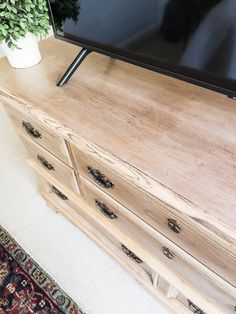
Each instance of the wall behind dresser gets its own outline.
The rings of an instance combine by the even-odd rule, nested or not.
[[[0,45],[0,57],[1,59],[4,55],[3,51],[2,50]],[[49,37],[53,35],[53,31],[54,30],[50,29],[49,34],[47,37]]]
[[[4,55],[4,54],[1,48],[0,49],[0,57],[1,59]]]

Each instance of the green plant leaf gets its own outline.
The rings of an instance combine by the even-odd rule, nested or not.
[[[0,0],[0,42],[6,42],[8,46],[12,49],[17,49],[17,40],[21,37],[25,36],[29,32],[38,35],[42,37],[47,35],[50,28],[50,21],[48,16],[48,12],[46,0]]]

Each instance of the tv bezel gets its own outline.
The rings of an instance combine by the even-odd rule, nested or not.
[[[68,43],[76,45],[82,48],[85,48],[93,52],[96,52],[134,65],[165,75],[205,88],[219,93],[224,94],[229,97],[236,100],[236,90],[231,89],[226,87],[215,84],[206,80],[202,80],[207,76],[206,72],[202,71],[203,72],[186,67],[182,66],[169,65],[173,68],[177,69],[180,67],[190,73],[191,73],[192,71],[193,75],[199,74],[203,79],[190,76],[174,71],[168,69],[160,66],[153,65],[149,63],[143,62],[140,60],[135,59],[131,57],[132,53],[131,53],[108,46],[102,44],[94,43],[88,40],[83,40],[80,36],[76,36],[76,39],[69,38],[64,35],[59,35],[55,26],[53,15],[50,3],[50,0],[47,0],[50,17],[51,22],[55,38],[63,41]],[[155,62],[160,64],[165,62],[155,60]],[[209,74],[215,77],[217,81],[217,76],[213,74]],[[218,76],[218,80],[222,80],[222,77]],[[145,59],[145,57],[140,57],[140,59]],[[225,80],[230,80],[229,78]],[[119,51],[121,52],[119,55]]]

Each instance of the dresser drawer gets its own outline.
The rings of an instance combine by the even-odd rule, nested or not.
[[[236,261],[236,256],[194,228],[187,222],[185,217],[163,202],[151,196],[142,190],[138,189],[133,185],[119,176],[118,174],[106,169],[95,161],[85,156],[77,150],[72,148],[74,159],[79,173],[92,182],[142,219],[147,223],[156,229],[191,255],[233,285],[236,286],[236,277],[235,273]]]
[[[208,314],[200,308],[201,307],[195,304],[190,300],[182,294],[180,293],[178,293],[177,296],[177,300],[181,303],[193,313],[198,314]]]
[[[203,292],[210,297],[214,299],[217,304],[220,300],[220,306],[228,311],[230,309],[229,313],[233,313],[233,309],[236,302],[235,298],[231,297],[224,291],[219,288],[191,265],[187,262],[174,251],[173,248],[169,249],[165,242],[163,244],[159,238],[148,232],[149,227],[143,228],[145,226],[141,220],[135,216],[120,204],[103,192],[93,184],[81,176],[80,179],[82,190],[86,200],[91,207],[98,213],[108,221],[120,231],[139,244],[141,248],[147,252],[154,258],[165,265],[169,267],[170,271],[174,272],[189,283],[199,288],[199,291]],[[176,247],[173,244],[172,247]],[[236,298],[236,290],[235,292],[235,296]]]
[[[117,239],[98,223],[88,215],[85,214],[85,211],[80,209],[81,207],[72,200],[69,195],[65,193],[62,189],[55,186],[50,183],[47,183],[43,177],[44,184],[47,184],[46,189],[44,186],[44,197],[46,192],[48,201],[56,205],[56,207],[62,209],[66,212],[68,212],[72,209],[81,216],[89,223],[91,224],[105,236],[111,243],[113,247],[112,251],[117,255],[127,264],[129,263],[131,267],[136,274],[142,282],[144,281],[147,285],[152,286],[152,278],[153,272],[151,268],[142,260],[136,255],[127,247],[117,240]]]
[[[191,313],[200,314],[212,314],[202,309],[202,305],[201,304],[197,304],[193,302],[187,297],[182,294],[183,293],[178,292],[176,295],[176,297],[177,301],[187,308]],[[222,309],[222,314],[226,314],[235,313],[235,308],[232,306],[228,305],[224,308],[224,312]],[[220,311],[220,308],[219,309]]]
[[[128,217],[125,214],[125,209],[118,205],[119,210],[116,210],[117,218],[112,219],[108,216],[102,213],[95,207],[84,205],[82,198],[80,205],[69,195],[64,192],[62,188],[58,188],[49,184],[49,192],[50,196],[66,214],[71,207],[80,215],[104,234],[114,245],[119,251],[125,261],[130,262],[138,269],[139,277],[151,286],[156,286],[155,290],[168,295],[168,285],[175,285],[174,281],[164,285],[155,276],[158,272],[164,279],[168,272],[180,277],[180,286],[184,288],[185,294],[190,295],[192,299],[196,292],[197,296],[198,304],[204,303],[203,308],[216,308],[220,310],[213,313],[234,313],[235,299],[227,294],[226,292],[217,286],[210,280],[183,260],[174,252],[170,252],[166,246],[145,232]],[[158,266],[153,266],[153,259],[164,265],[166,270],[162,273]],[[120,224],[115,227],[116,233],[109,225]],[[131,239],[133,244],[127,244],[125,239]],[[207,311],[207,314],[212,314],[212,311]],[[174,257],[169,259],[173,253]],[[122,236],[119,234],[125,234]]]
[[[21,114],[13,110],[6,106],[6,111],[7,111],[13,123],[17,130],[20,134],[24,135],[37,143],[46,149],[58,158],[67,164],[71,166],[71,162],[69,154],[64,139],[59,137],[50,130],[46,129],[42,127],[36,122]]]
[[[105,227],[97,224],[96,220],[91,217],[86,209],[82,210],[80,206],[73,201],[64,194],[59,190],[54,186],[43,179],[42,182],[42,189],[43,195],[49,205],[53,210],[61,213],[75,225],[78,227],[84,232],[93,240],[105,251],[114,258],[127,270],[150,292],[159,298],[173,313],[180,314],[192,314],[179,302],[169,302],[165,295],[165,291],[163,291],[160,276],[149,267],[144,261],[140,262],[140,260],[136,261],[134,256],[130,250],[122,245],[122,243],[105,231]],[[117,276],[114,272],[113,277]]]
[[[107,237],[119,251],[119,255],[122,255],[123,260],[127,263],[131,261],[138,270],[140,278],[151,286],[152,286],[152,284],[153,278],[152,280],[153,271],[149,265],[142,259],[140,258],[138,254],[136,254],[128,247],[121,242],[115,237],[107,230],[105,228],[101,228],[101,225],[96,223],[96,220],[92,221],[90,220],[88,216],[84,218],[89,221],[91,223]],[[82,215],[84,213],[80,212],[81,216]],[[77,210],[78,212],[78,207]]]
[[[62,182],[68,189],[72,190],[77,193],[79,193],[79,190],[76,178],[73,169],[66,165],[61,161],[51,154],[49,152],[33,141],[24,136],[20,136],[30,156],[32,161],[40,167],[40,168],[48,173],[48,175],[53,177],[60,182]]]
[[[208,311],[207,313],[203,311],[199,305],[198,306],[194,303],[187,297],[186,297],[180,292],[172,285],[167,282],[164,278],[160,277],[158,281],[158,287],[162,289],[165,293],[170,303],[174,303],[174,307],[180,305],[189,313],[204,314],[206,314],[210,312]],[[227,308],[225,313],[228,313]]]

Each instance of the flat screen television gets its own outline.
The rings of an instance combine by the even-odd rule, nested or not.
[[[55,37],[80,46],[88,51],[95,51],[113,57],[168,75],[223,93],[236,99],[236,0],[98,0],[48,0]]]

